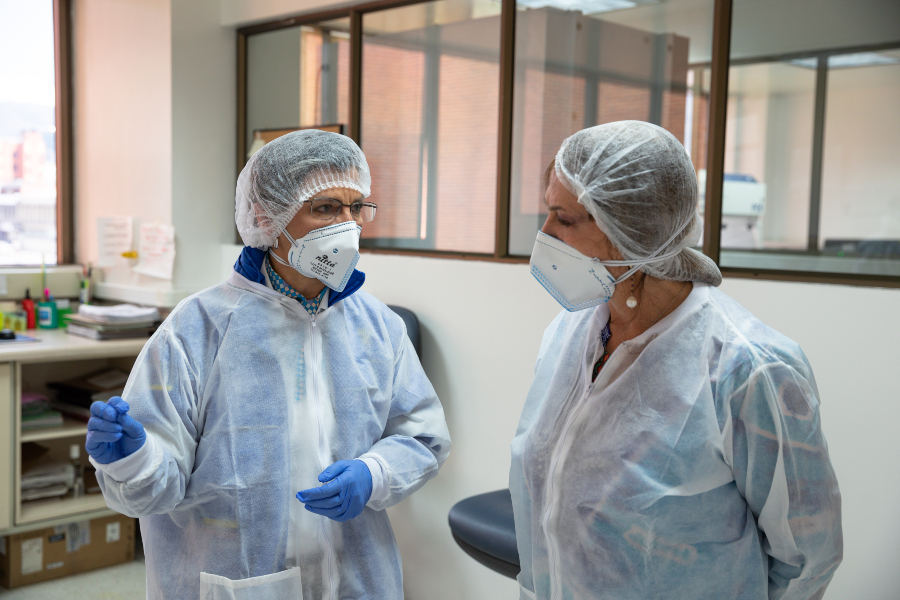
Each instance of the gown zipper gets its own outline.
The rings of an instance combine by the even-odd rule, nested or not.
[[[310,332],[311,364],[307,371],[312,382],[312,388],[315,395],[314,403],[317,416],[319,432],[319,459],[323,469],[330,465],[325,444],[325,434],[323,408],[322,404],[323,400],[318,383],[318,374],[320,370],[319,357],[319,333],[316,323],[316,314],[311,314],[310,319]],[[328,594],[326,598],[334,598],[336,594],[336,584],[334,558],[334,549],[329,532],[329,523],[327,518],[323,518],[322,525],[322,531],[327,547]]]
[[[545,497],[546,506],[542,516],[541,522],[547,541],[549,572],[551,587],[551,600],[562,600],[561,578],[559,553],[555,538],[555,533],[551,533],[551,525],[554,518],[554,507],[558,505],[558,498],[555,498],[555,483],[559,476],[558,469],[566,454],[566,442],[571,428],[580,416],[595,385],[595,381],[589,381],[587,388],[582,395],[579,401],[568,415],[551,459],[547,481],[547,489]],[[582,367],[579,371],[575,385],[577,386],[584,380],[584,367],[585,359],[583,355],[581,363]]]

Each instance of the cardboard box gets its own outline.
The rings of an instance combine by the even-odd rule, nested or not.
[[[114,565],[134,559],[135,535],[135,519],[118,515],[87,521],[81,521],[45,529],[16,534],[0,538],[0,584],[7,588],[12,588]]]

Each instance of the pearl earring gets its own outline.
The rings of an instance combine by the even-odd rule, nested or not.
[[[637,301],[633,294],[634,286],[633,275],[630,279],[631,283],[631,295],[627,298],[626,303],[627,307],[634,309],[637,305]]]

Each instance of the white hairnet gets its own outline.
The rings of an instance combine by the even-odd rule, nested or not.
[[[641,260],[657,253],[661,255],[681,251],[663,260],[642,265],[640,270],[652,276],[666,280],[702,282],[717,286],[721,283],[721,272],[711,259],[691,248],[699,239],[702,227],[698,210],[698,186],[696,174],[685,148],[677,138],[661,127],[641,121],[619,121],[581,130],[564,141],[556,157],[555,168],[558,179],[586,208],[603,232],[627,260]]]
[[[365,156],[353,140],[343,135],[314,129],[308,129],[290,133],[265,144],[246,164],[237,181],[235,219],[238,230],[245,245],[261,249],[270,248],[304,202],[323,190],[331,188],[351,188],[367,197],[370,193],[371,177]]]

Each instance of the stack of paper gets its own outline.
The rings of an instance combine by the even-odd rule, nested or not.
[[[67,462],[55,460],[50,456],[49,449],[33,442],[22,444],[22,462],[21,497],[23,501],[62,496],[66,494],[74,482],[75,471],[73,465]]]
[[[140,307],[129,304],[123,304],[111,306],[99,306],[82,304],[77,315],[67,315],[68,324],[67,329],[69,333],[95,339],[112,339],[145,338],[151,336],[159,324],[160,316],[158,309],[151,307]]]
[[[110,306],[102,306],[83,304],[79,306],[79,316],[91,318],[99,322],[108,323],[128,323],[153,322],[159,319],[159,312],[157,308],[153,307],[141,307],[130,304],[122,304]]]
[[[23,431],[63,425],[63,417],[61,413],[52,409],[48,398],[42,395],[30,392],[23,392],[21,399],[22,406],[21,411],[21,428]]]
[[[33,468],[27,472],[23,472],[21,480],[21,497],[22,501],[65,495],[71,486],[74,479],[74,468],[71,464],[61,463],[47,463]]]

